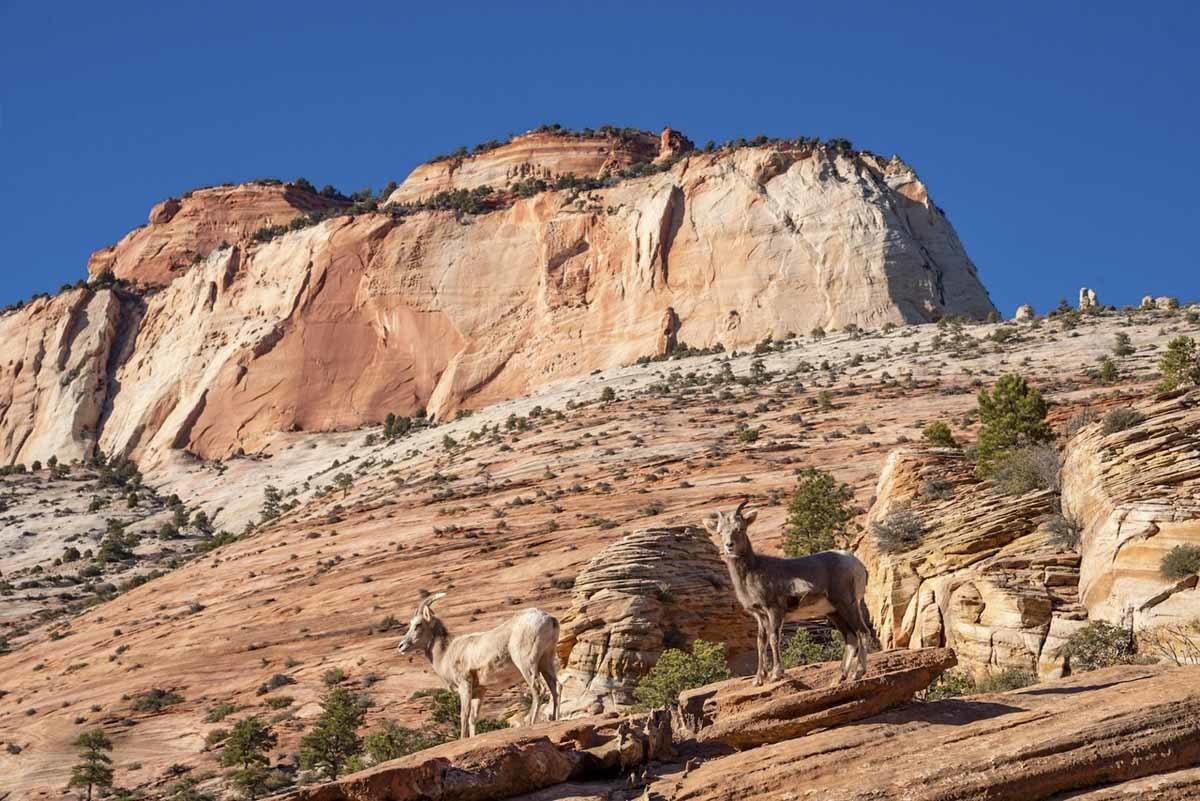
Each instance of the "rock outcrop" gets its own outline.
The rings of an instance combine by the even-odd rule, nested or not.
[[[1079,289],[1078,309],[1082,311],[1098,306],[1097,293],[1092,289],[1084,287]]]
[[[1024,304],[1017,308],[1013,318],[1017,322],[1024,322],[1034,319],[1036,315],[1034,308],[1031,304]]]
[[[1139,630],[1184,623],[1200,618],[1200,592],[1195,575],[1182,578],[1165,578],[1160,569],[1163,557],[1178,545],[1200,546],[1200,389],[1167,397],[1139,410],[1145,418],[1125,429],[1106,434],[1102,421],[1080,430],[1067,445],[1062,474],[1064,511],[1076,521],[1081,531],[1080,597],[1091,617],[1119,624],[1131,624]]]
[[[1057,499],[1051,491],[1037,491],[1019,496],[1005,496],[973,476],[972,466],[961,453],[945,450],[895,450],[885,463],[876,491],[876,500],[868,514],[868,527],[905,508],[921,522],[925,531],[920,546],[901,553],[883,553],[868,530],[857,550],[871,572],[866,601],[883,648],[953,647],[963,668],[981,674],[993,668],[1013,667],[1033,671],[1044,677],[1061,675],[1065,665],[1061,651],[1066,639],[1087,617],[1078,601],[1079,555],[1056,543],[1047,524],[1058,511]]]
[[[619,709],[635,704],[634,688],[667,647],[688,649],[696,639],[725,643],[726,655],[736,670],[754,669],[754,624],[735,598],[726,568],[709,536],[695,527],[647,528],[629,535],[600,552],[576,577],[572,608],[561,617],[562,631],[559,643],[560,679],[563,688],[564,714]]]
[[[104,450],[151,462],[178,448],[212,459],[261,449],[277,431],[349,428],[426,408],[440,419],[597,369],[627,364],[677,343],[738,348],[792,332],[932,320],[951,313],[982,318],[994,310],[957,236],[911,168],[899,161],[807,144],[781,143],[700,154],[674,133],[611,142],[547,134],[532,135],[475,157],[420,167],[396,192],[419,199],[437,186],[465,187],[506,180],[522,164],[554,175],[608,173],[616,163],[647,164],[669,150],[667,161],[645,175],[586,192],[548,190],[475,217],[425,209],[401,216],[376,212],[341,216],[258,242],[254,232],[342,202],[293,187],[266,183],[201,190],[155,207],[150,224],[93,256],[90,268],[156,291],[143,294],[137,314],[122,314],[111,326],[129,332],[132,344],[109,363],[107,382],[97,367],[80,368],[78,381],[107,388],[97,435]],[[10,443],[44,441],[42,422],[14,420]],[[0,325],[53,326],[53,315],[0,319]],[[48,448],[22,445],[24,458],[47,458]],[[11,444],[0,448],[0,463],[16,455]],[[85,355],[69,352],[63,363],[87,362]]]
[[[261,228],[286,225],[302,215],[346,205],[345,201],[325,197],[290,184],[259,182],[197,189],[180,198],[171,198],[156,205],[150,211],[148,224],[130,232],[117,243],[93,253],[88,264],[89,275],[93,278],[105,272],[113,273],[114,277],[147,286],[165,285],[220,247],[225,247],[248,238]]]
[[[924,690],[943,672],[957,664],[954,652],[948,649],[896,650],[870,655],[867,674],[857,680],[838,684],[840,666],[836,663],[812,664],[788,670],[782,680],[757,687],[743,677],[681,693],[680,714],[685,731],[701,743],[718,744],[742,750],[796,738],[814,731],[862,719],[911,701],[916,694]]]
[[[287,797],[293,801],[426,801],[487,801],[505,798],[574,780],[618,774],[673,755],[670,716],[661,711],[629,718],[606,717],[549,724],[530,729],[521,728],[495,731],[470,739],[455,741],[397,759],[337,781],[299,790]]]
[[[825,801],[861,801],[904,798],[908,801],[1038,801],[1076,790],[1118,785],[1103,792],[1116,793],[1121,783],[1156,775],[1159,779],[1141,786],[1159,785],[1174,793],[1192,781],[1184,771],[1200,764],[1200,668],[1126,667],[1112,668],[1008,693],[909,705],[846,727],[837,727],[704,763],[684,776],[666,776],[651,785],[650,792],[671,801],[782,801],[802,794]],[[1127,798],[1098,791],[1097,798]]]

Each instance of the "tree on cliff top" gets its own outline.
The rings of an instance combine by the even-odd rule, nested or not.
[[[1198,353],[1195,340],[1190,337],[1178,336],[1170,341],[1166,351],[1160,359],[1159,368],[1162,378],[1158,386],[1159,391],[1170,391],[1182,386],[1200,384],[1200,353]]]

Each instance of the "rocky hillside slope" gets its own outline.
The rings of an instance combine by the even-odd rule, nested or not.
[[[111,290],[103,280],[0,316],[0,464],[85,456],[98,449],[155,465],[177,450],[212,459],[263,450],[279,432],[344,430],[426,408],[438,419],[536,390],[559,380],[635,362],[682,346],[738,348],[808,330],[930,321],[949,314],[985,318],[994,308],[952,227],[911,168],[899,160],[804,141],[694,153],[683,138],[667,134],[618,142],[537,133],[489,151],[419,167],[391,198],[412,203],[379,208],[271,182],[200,190],[154,207],[149,224],[93,256],[89,269],[96,280],[112,274],[129,285]],[[564,184],[518,187],[526,174],[571,178]],[[432,199],[432,190],[467,194]]]
[[[577,686],[629,683],[609,666],[634,664],[639,643],[660,647],[671,627],[648,613],[699,608],[687,598],[664,603],[638,591],[597,598],[622,582],[593,562],[607,547],[639,532],[692,526],[714,507],[731,507],[746,495],[761,512],[751,534],[757,547],[776,552],[796,469],[812,464],[852,485],[864,513],[881,514],[893,493],[921,492],[922,469],[954,484],[955,499],[920,500],[931,546],[889,564],[860,542],[859,552],[888,587],[889,607],[871,600],[878,630],[891,646],[953,645],[963,668],[1032,667],[1046,651],[1047,627],[1081,612],[1066,601],[1075,564],[1086,561],[1101,529],[1088,521],[1079,550],[1043,539],[1041,519],[1051,505],[1042,493],[1006,499],[956,468],[957,457],[913,446],[926,422],[944,419],[962,443],[974,438],[974,389],[1017,369],[1052,400],[1051,423],[1059,432],[1083,408],[1141,407],[1145,442],[1194,442],[1194,394],[1153,402],[1154,365],[1171,336],[1200,334],[1200,324],[1178,311],[1086,314],[1073,327],[1045,318],[1016,325],[916,326],[779,341],[752,353],[695,356],[621,368],[571,380],[390,441],[378,425],[343,433],[288,432],[273,439],[265,454],[210,463],[174,458],[146,475],[162,498],[176,492],[191,511],[203,510],[219,529],[239,534],[248,520],[261,520],[255,531],[97,605],[81,604],[69,615],[50,605],[19,627],[0,620],[13,652],[0,655],[0,729],[14,749],[0,749],[0,788],[36,798],[60,793],[76,733],[100,725],[113,738],[119,782],[165,794],[174,763],[202,772],[217,768],[218,753],[203,744],[214,710],[231,706],[269,718],[280,739],[272,761],[295,772],[297,742],[316,716],[327,670],[345,671],[344,685],[373,695],[369,727],[390,718],[415,727],[428,722],[430,701],[416,693],[439,684],[425,663],[394,654],[399,629],[424,591],[448,591],[440,609],[452,631],[495,625],[511,610],[537,604],[580,624],[581,633],[569,655]],[[16,485],[22,499],[0,517],[0,546],[20,555],[0,602],[29,610],[60,589],[86,599],[140,569],[140,560],[121,561],[102,576],[84,577],[78,563],[52,564],[65,545],[97,548],[103,525],[63,527],[39,511],[27,477],[0,477],[5,494]],[[1184,455],[1172,483],[1163,464],[1135,461],[1134,439],[1108,438],[1085,426],[1066,443],[1069,465],[1087,449],[1103,457],[1106,494],[1083,488],[1095,521],[1107,520],[1105,496],[1134,504],[1140,492],[1167,499],[1197,486]],[[1105,384],[1094,369],[1120,332],[1131,336],[1134,353],[1116,358],[1119,378]],[[1176,585],[1145,570],[1126,597],[1139,605]],[[91,493],[82,481],[73,499],[41,470],[36,484],[74,513]],[[157,555],[181,543],[159,538],[156,518],[144,528],[139,554]],[[155,687],[177,693],[180,699],[151,712],[135,705]],[[503,717],[520,706],[510,693],[485,703],[485,716]],[[595,619],[627,628],[607,642],[586,626]],[[1146,465],[1141,482],[1115,481],[1124,463]],[[277,518],[264,516],[266,486],[278,487]],[[645,559],[632,558],[629,577],[642,582]],[[1190,529],[1160,524],[1174,542]],[[1033,687],[1030,702],[1059,698]],[[678,586],[696,584],[685,570]]]

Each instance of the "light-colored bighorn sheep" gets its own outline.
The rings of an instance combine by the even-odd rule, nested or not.
[[[432,604],[446,594],[440,592],[430,595],[421,602],[398,649],[401,655],[413,650],[424,652],[434,670],[450,689],[457,692],[461,702],[460,737],[474,737],[480,702],[487,690],[501,690],[515,686],[524,678],[532,699],[527,722],[530,726],[537,721],[541,706],[540,676],[548,686],[552,702],[550,720],[558,720],[559,696],[555,647],[559,636],[559,622],[543,610],[532,608],[523,610],[504,623],[488,631],[457,636],[450,634],[444,624],[433,613]]]
[[[872,633],[867,621],[863,599],[869,573],[861,561],[847,551],[825,551],[798,558],[784,558],[755,554],[746,530],[758,514],[754,511],[743,514],[748,498],[732,512],[714,512],[702,521],[709,532],[720,537],[723,557],[728,567],[736,594],[743,607],[755,618],[758,628],[758,667],[754,684],[762,684],[767,675],[767,661],[771,662],[770,678],[777,681],[783,674],[780,641],[785,616],[790,612],[804,619],[827,618],[844,637],[845,647],[839,682],[865,674]]]

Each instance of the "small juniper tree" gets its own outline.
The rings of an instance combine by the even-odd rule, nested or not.
[[[233,784],[249,799],[258,798],[267,788],[268,773],[266,767],[269,762],[267,754],[277,741],[277,736],[255,715],[238,721],[233,727],[225,741],[222,756],[222,764],[231,770],[228,775]]]
[[[112,761],[106,752],[112,751],[112,743],[102,730],[96,729],[79,735],[72,744],[79,749],[80,762],[72,768],[68,788],[86,788],[86,798],[91,801],[94,787],[104,790],[113,787],[113,770],[111,766]]]
[[[321,699],[322,711],[312,730],[300,740],[300,765],[306,769],[316,769],[332,779],[336,779],[348,761],[362,752],[363,743],[357,732],[363,723],[368,708],[365,699],[346,689],[338,687],[333,689]]]
[[[935,421],[925,426],[922,432],[923,438],[930,444],[936,447],[954,448],[958,445],[949,427],[945,422],[939,421]]]
[[[838,537],[845,533],[847,523],[852,519],[855,513],[852,506],[853,492],[849,486],[838,481],[830,473],[809,467],[800,471],[796,490],[789,504],[786,525],[784,532],[784,551],[790,556],[800,556],[836,547]]]
[[[1169,391],[1184,386],[1200,383],[1200,357],[1194,338],[1179,335],[1168,343],[1167,350],[1160,359],[1159,368],[1162,378],[1158,386],[1159,391]]]
[[[997,461],[1007,452],[1020,446],[1046,442],[1052,439],[1053,434],[1045,419],[1048,407],[1040,392],[1030,386],[1021,375],[1011,374],[1001,378],[991,392],[981,388],[978,396],[980,427],[977,449],[977,474],[985,478],[994,471]]]
[[[1120,332],[1115,335],[1114,340],[1113,352],[1115,356],[1122,357],[1132,355],[1135,351],[1131,338],[1127,333]]]

